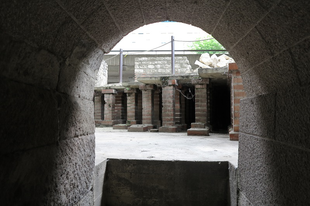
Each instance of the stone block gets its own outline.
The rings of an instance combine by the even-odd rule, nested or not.
[[[187,135],[190,136],[209,136],[209,129],[207,128],[191,128],[187,130]]]
[[[293,1],[285,0],[287,1],[280,2],[275,8],[271,10],[268,14],[256,27],[265,41],[269,45],[269,49],[274,53],[278,53],[282,51],[286,48],[288,48],[294,45],[309,36],[310,30],[308,23],[310,20],[310,15],[308,11],[310,10],[310,6],[309,2],[297,3]],[[295,31],[298,30],[298,32]]]
[[[158,132],[160,130],[158,129],[151,129],[148,131],[153,132]]]
[[[251,98],[246,98],[241,100],[240,119],[240,131],[245,133],[257,135],[265,137],[274,137],[275,119],[275,94],[269,94],[267,95],[263,95]]]
[[[82,23],[82,25],[89,33],[93,38],[95,38],[104,51],[108,53],[114,46],[124,35],[114,20],[109,13],[105,6],[102,6],[94,12]],[[109,39],[109,41],[104,42],[105,39]]]
[[[71,21],[73,22],[66,12],[60,7],[56,1],[45,1],[19,2],[11,2],[7,1],[2,3],[0,10],[0,20],[1,30],[7,34],[14,37],[15,39],[27,42],[31,45],[36,45],[37,48],[41,48],[45,49],[49,51],[53,51],[54,43],[55,39],[57,40],[59,39],[55,38],[58,34],[60,27],[67,22]]]
[[[195,122],[191,123],[191,128],[205,128],[205,124],[201,122]]]
[[[94,106],[92,101],[87,100],[59,94],[57,98],[58,98],[58,102],[60,110],[59,123],[60,128],[59,134],[61,139],[66,139],[86,135],[95,133],[95,127],[93,113],[94,115]]]
[[[117,94],[117,91],[114,89],[103,89],[102,92],[102,94]]]
[[[102,200],[104,181],[106,169],[107,160],[105,160],[95,166],[94,175],[94,199],[95,205],[99,205],[101,206]]]
[[[3,76],[16,81],[21,82],[32,85],[42,88],[51,89],[56,89],[60,68],[60,60],[56,56],[49,52],[45,50],[41,50],[37,48],[31,46],[25,43],[17,42],[12,40],[6,36],[2,35],[0,39],[0,44],[2,44],[0,51],[3,55],[1,55],[0,60],[1,69],[0,74]]]
[[[238,43],[231,51],[230,49],[230,53],[234,59],[238,59],[238,67],[241,72],[245,72],[246,70],[250,69],[273,56],[274,54],[269,50],[269,46],[265,41],[257,30],[258,29],[254,28],[244,37],[242,41],[238,42]]]
[[[57,98],[54,92],[43,89],[41,89],[28,85],[11,81],[5,78],[1,77],[0,82],[1,93],[0,98],[0,114],[1,118],[0,141],[0,153],[3,154],[31,149],[55,143],[58,138],[58,111]]]
[[[142,11],[146,11],[148,12],[143,12],[144,20],[145,18],[145,23],[148,24],[157,22],[164,21],[167,19],[166,10],[166,5],[165,7],[166,1],[164,0],[153,1],[147,0],[143,0],[141,1],[140,2],[140,6]]]
[[[295,66],[296,72],[297,70],[298,77],[302,86],[309,85],[310,83],[310,72],[308,68],[308,65],[310,65],[310,55],[309,51],[310,43],[310,39],[308,38],[301,42],[297,45],[291,48],[291,53]]]
[[[145,132],[149,130],[149,126],[147,125],[141,124],[143,125],[132,125],[129,127],[128,128],[128,132]]]
[[[224,44],[226,49],[229,49],[237,42],[248,32],[253,28],[262,17],[268,13],[269,8],[265,8],[258,2],[254,0],[241,0],[237,1],[231,2],[226,10],[223,15],[213,34],[215,37],[220,36],[225,36]],[[270,1],[273,2],[275,1]]]
[[[96,78],[96,74],[100,66],[103,54],[102,51],[96,49],[88,48],[89,44],[84,44],[76,47],[73,53],[65,66],[61,69],[59,82],[58,85],[58,90],[69,95],[73,95],[91,100],[93,99],[93,92]]]
[[[122,129],[127,130],[130,125],[126,124],[116,124],[118,125],[113,125],[113,129]]]
[[[309,123],[310,109],[309,101],[310,97],[310,92],[309,87],[302,87],[304,88],[296,87],[292,87],[287,90],[278,91],[276,99],[276,112],[275,139],[286,144],[294,145],[294,146],[306,149],[310,149],[310,141],[309,137],[310,129]]]
[[[237,166],[229,162],[228,164],[229,176],[229,187],[230,205],[233,206],[238,206],[238,173]]]
[[[310,168],[309,160],[310,156],[310,152],[301,148],[292,146],[288,144],[283,144],[268,138],[262,138],[241,133],[239,143],[239,150],[243,151],[239,153],[238,166],[238,173],[240,178],[238,183],[240,192],[244,194],[247,199],[254,205],[307,205],[309,201],[308,196],[310,189],[310,182],[304,180],[308,180],[310,176],[309,172]]]
[[[176,126],[163,126],[159,128],[159,132],[171,133],[180,132],[180,128]]]
[[[273,92],[294,86],[299,84],[299,81],[297,77],[295,67],[290,54],[287,50],[260,65],[242,74],[243,82],[244,86],[247,96],[253,96]]]

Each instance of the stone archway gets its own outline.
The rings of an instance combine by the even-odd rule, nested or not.
[[[309,121],[309,50],[309,2],[305,0],[301,1],[250,1],[160,0],[156,1],[140,0],[113,1],[109,0],[70,1],[57,0],[53,1],[1,1],[0,15],[1,41],[1,101],[0,105],[1,127],[1,178],[4,204],[47,204],[70,205],[91,201],[91,180],[94,163],[94,134],[92,95],[95,75],[104,52],[108,52],[123,36],[142,25],[165,20],[184,22],[201,28],[210,33],[226,47],[237,62],[242,74],[248,98],[242,101],[241,131],[239,159],[240,193],[240,205],[248,201],[255,205],[278,204],[306,205],[309,191]]]

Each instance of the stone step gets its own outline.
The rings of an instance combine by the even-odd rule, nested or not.
[[[205,124],[200,122],[195,122],[191,123],[191,128],[205,128]]]

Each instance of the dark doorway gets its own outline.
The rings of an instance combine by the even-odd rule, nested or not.
[[[226,80],[219,80],[215,81],[211,81],[210,86],[210,123],[212,127],[212,132],[224,133],[228,133],[228,128],[231,123],[230,110],[230,92],[229,87]]]

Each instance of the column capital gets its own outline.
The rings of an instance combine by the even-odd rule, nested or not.
[[[196,85],[209,84],[209,78],[204,78],[200,79],[192,79],[192,84]]]
[[[126,94],[131,93],[137,93],[137,89],[135,88],[125,88],[124,91],[124,93],[128,93]]]
[[[151,84],[143,84],[145,85],[140,85],[139,88],[141,90],[154,90],[155,89],[155,85]]]
[[[114,89],[103,89],[102,92],[102,94],[115,94],[118,92]]]

